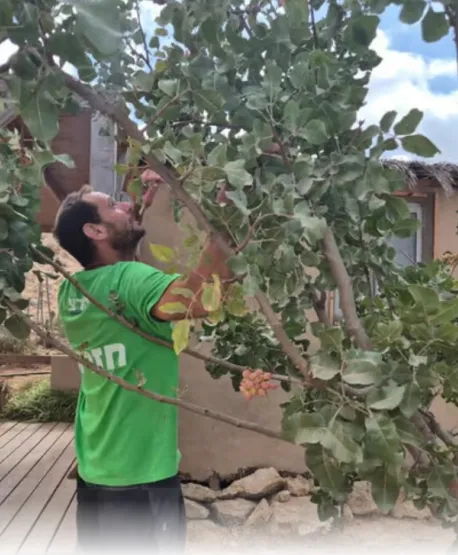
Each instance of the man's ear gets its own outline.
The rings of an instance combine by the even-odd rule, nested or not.
[[[106,239],[108,234],[105,226],[100,224],[90,223],[86,223],[83,227],[83,231],[86,236],[95,241],[102,240]]]

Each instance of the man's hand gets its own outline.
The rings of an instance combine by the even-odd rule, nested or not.
[[[155,172],[150,169],[146,169],[141,175],[141,180],[146,190],[144,192],[142,196],[142,202],[141,213],[151,206],[160,186],[164,183],[163,179]]]

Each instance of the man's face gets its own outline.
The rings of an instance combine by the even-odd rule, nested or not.
[[[132,204],[128,202],[122,202],[116,201],[108,195],[100,192],[91,192],[84,195],[82,200],[92,203],[97,207],[101,220],[102,224],[89,224],[86,232],[95,242],[99,242],[99,247],[104,243],[109,245],[113,249],[121,254],[128,255],[134,252],[139,241],[145,235],[145,231],[141,225],[134,217],[134,208]]]

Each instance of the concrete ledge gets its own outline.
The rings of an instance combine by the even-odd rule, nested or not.
[[[57,390],[79,390],[81,375],[77,363],[68,357],[63,355],[61,356],[51,356],[51,388]]]

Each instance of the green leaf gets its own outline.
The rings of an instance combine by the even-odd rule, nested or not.
[[[243,290],[245,295],[251,297],[257,294],[259,290],[259,281],[257,276],[249,272],[245,277],[243,281]]]
[[[313,245],[318,241],[322,239],[327,227],[326,219],[310,215],[311,213],[308,201],[300,201],[294,208],[294,215],[300,222],[303,228],[304,235],[308,242]]]
[[[456,320],[458,317],[458,299],[452,299],[454,300],[440,302],[438,309],[438,313],[430,319],[430,325],[440,325],[449,323]]]
[[[428,478],[428,485],[429,493],[436,497],[443,498],[445,499],[449,497],[449,487],[452,479],[456,478],[454,474],[449,468],[441,466],[437,464],[433,464],[430,474]]]
[[[400,21],[406,24],[414,24],[418,22],[422,17],[426,7],[426,0],[404,0],[401,11],[399,17]]]
[[[284,431],[285,437],[299,445],[304,445],[320,443],[325,449],[329,450],[338,461],[346,463],[357,463],[362,462],[363,458],[361,447],[354,440],[347,426],[336,418],[332,418],[328,423],[322,413],[306,414],[297,413],[284,420]]]
[[[345,39],[349,42],[351,46],[362,47],[367,47],[372,43],[375,38],[377,29],[380,21],[380,17],[373,15],[359,15],[351,18],[345,31]]]
[[[391,461],[395,458],[396,454],[402,451],[402,447],[398,436],[396,427],[392,419],[381,413],[366,418],[365,422],[366,434],[364,440],[366,451],[371,455],[378,458],[383,461]]]
[[[73,169],[76,167],[74,162],[72,158],[68,154],[64,154],[56,155],[51,151],[37,151],[32,154],[41,168],[49,165],[53,163],[58,162],[62,164],[68,168]]]
[[[397,434],[402,444],[411,445],[415,447],[421,447],[425,441],[416,427],[415,427],[409,419],[401,415],[397,415],[393,420],[396,427]]]
[[[173,295],[182,296],[186,298],[193,298],[194,296],[194,292],[190,289],[178,287],[173,287],[170,291]]]
[[[441,152],[428,138],[420,134],[412,135],[401,138],[401,144],[404,149],[408,152],[424,157],[432,157]]]
[[[248,311],[248,308],[245,302],[243,286],[239,283],[235,283],[230,285],[227,291],[225,299],[225,307],[228,313],[234,316],[238,317],[242,317],[246,315]]]
[[[174,249],[163,245],[149,243],[150,253],[151,251],[152,256],[161,262],[166,263],[172,263],[175,259],[175,253]]]
[[[289,76],[290,80],[293,87],[299,90],[306,86],[310,73],[309,67],[306,63],[302,61],[298,61],[292,66]]]
[[[424,314],[428,315],[437,314],[439,310],[440,306],[440,302],[438,294],[434,290],[427,287],[415,284],[408,285],[408,290],[417,305],[420,307]]]
[[[167,314],[173,315],[176,314],[186,314],[187,312],[187,308],[183,303],[177,302],[168,302],[170,303],[165,303],[160,307],[161,311]]]
[[[373,385],[380,377],[379,367],[382,362],[382,358],[381,353],[366,351],[356,351],[349,356],[346,360],[345,368],[342,376],[344,381],[349,384],[366,386]]]
[[[208,154],[207,159],[209,166],[220,168],[224,167],[227,161],[227,145],[223,143],[218,145]]]
[[[218,279],[214,284],[204,284],[201,299],[202,305],[204,309],[208,312],[214,312],[220,308],[221,300],[221,285]]]
[[[214,182],[225,178],[226,174],[223,169],[215,167],[204,166],[200,170],[200,175],[203,181],[208,181]]]
[[[390,129],[394,122],[397,116],[397,112],[395,111],[390,111],[386,113],[385,114],[380,121],[380,128],[383,132],[387,133]]]
[[[226,198],[230,200],[240,212],[246,216],[250,215],[251,211],[247,207],[247,198],[243,190],[236,190],[234,191],[225,191]]]
[[[191,320],[182,320],[173,325],[172,338],[175,352],[178,356],[184,349],[186,349],[189,343],[189,337],[191,326]]]
[[[316,334],[321,344],[321,348],[325,351],[332,351],[340,353],[342,349],[342,343],[344,336],[342,329],[338,327],[330,327],[332,328],[327,328]]]
[[[135,88],[139,91],[150,91],[154,88],[155,84],[155,76],[142,70],[139,70],[134,74],[132,83]],[[161,83],[161,81],[158,82]]]
[[[421,405],[422,398],[422,394],[421,389],[417,381],[413,380],[413,381],[406,385],[404,396],[399,408],[403,415],[409,418],[414,415]]]
[[[232,272],[236,275],[240,276],[246,274],[248,270],[248,266],[247,262],[242,252],[233,256],[229,259],[228,264]]]
[[[386,323],[379,323],[376,325],[375,336],[374,338],[377,344],[384,347],[390,347],[394,342],[398,341],[402,338],[403,326],[402,321],[396,319]]]
[[[290,130],[294,132],[296,131],[298,124],[300,109],[299,103],[294,100],[291,100],[285,105],[283,117],[286,127]]]
[[[331,493],[337,498],[340,491],[342,496],[342,502],[345,498],[345,494],[346,478],[337,461],[333,457],[329,455],[321,445],[309,445],[306,450],[305,458],[307,467],[319,483],[322,489]]]
[[[306,140],[311,144],[316,145],[320,145],[324,143],[328,140],[329,136],[323,121],[316,119],[309,121],[306,126],[298,130],[298,135],[302,137]]]
[[[159,80],[158,84],[157,85],[159,89],[163,91],[166,95],[172,97],[176,96],[177,92],[177,84],[178,84],[177,80],[163,79],[165,80]]]
[[[368,407],[374,410],[392,410],[398,407],[402,401],[406,387],[393,384],[379,389],[372,395],[368,395]]]
[[[290,24],[293,28],[297,26],[303,28],[303,22],[308,21],[309,17],[309,9],[308,2],[304,2],[303,0],[287,0],[284,4],[285,13],[288,19]]]
[[[51,141],[57,134],[59,129],[58,119],[59,117],[59,110],[52,98],[49,91],[43,86],[42,86],[31,92],[27,87],[22,87],[19,103],[20,112],[26,126],[34,138],[47,142]]]
[[[6,319],[3,325],[14,337],[20,340],[25,340],[29,335],[30,329],[24,321],[23,319],[16,315],[13,315]]]
[[[428,43],[436,42],[448,35],[450,28],[445,12],[435,12],[430,5],[421,23],[422,35],[423,40]]]
[[[76,11],[76,18],[75,29],[78,34],[83,35],[100,54],[108,56],[115,54],[122,46],[122,30],[120,20],[121,13],[116,3],[109,0],[74,0],[73,4]]]
[[[310,358],[310,368],[313,376],[318,379],[327,381],[335,377],[340,371],[339,364],[333,359],[325,353],[321,353]]]
[[[224,101],[216,91],[210,90],[201,90],[199,91],[193,91],[195,103],[200,109],[206,111],[210,114],[217,112],[223,107]]]
[[[344,463],[361,463],[363,459],[363,455],[361,447],[355,442],[348,428],[340,421],[336,419],[329,424],[329,427],[321,440],[322,446],[330,451],[337,460]]]
[[[246,171],[245,166],[245,161],[241,159],[226,163],[224,170],[231,185],[237,188],[242,188],[251,185],[253,181],[252,175]]]
[[[183,160],[183,155],[182,151],[175,147],[170,141],[166,141],[162,149],[163,154],[172,162],[175,166],[181,164]]]
[[[383,466],[375,469],[373,473],[369,477],[371,484],[372,496],[377,506],[383,514],[388,514],[394,507],[398,499],[401,487],[397,478],[391,474],[386,466]]]
[[[416,129],[422,120],[424,113],[417,109],[413,109],[408,112],[408,114],[401,119],[394,127],[394,133],[397,135],[409,135],[413,133]]]

